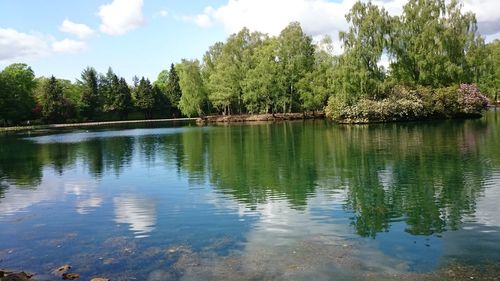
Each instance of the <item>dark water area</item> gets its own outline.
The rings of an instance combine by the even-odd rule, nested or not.
[[[500,276],[500,111],[490,111],[482,119],[405,123],[343,126],[320,120],[199,127],[193,124],[156,124],[152,127],[111,127],[92,130],[59,130],[0,136],[0,267],[33,272],[41,280],[60,280],[49,272],[66,263],[85,280],[98,276],[121,280],[399,280],[454,279],[460,268],[467,268],[465,277]]]

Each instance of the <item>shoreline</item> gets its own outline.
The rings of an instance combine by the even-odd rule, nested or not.
[[[307,112],[305,113],[286,113],[264,114],[251,114],[229,115],[222,115],[206,116],[197,118],[197,123],[202,124],[209,124],[232,123],[262,122],[290,121],[291,120],[316,119],[324,119],[326,115],[322,112]]]
[[[62,128],[83,127],[91,127],[98,126],[128,124],[148,123],[171,122],[178,122],[195,121],[199,118],[169,118],[167,119],[148,119],[132,120],[110,121],[100,121],[90,122],[70,123],[51,124],[41,125],[35,125],[4,127],[0,127],[0,133],[5,132],[27,131],[30,130],[56,129]]]
[[[251,122],[287,121],[290,120],[313,119],[324,119],[325,117],[324,112],[317,112],[313,114],[311,111],[306,113],[294,113],[262,114],[252,114],[230,115],[225,116],[221,115],[214,115],[201,117],[183,118],[153,119],[128,120],[116,121],[99,121],[91,122],[69,123],[38,125],[12,126],[10,127],[0,127],[0,133],[15,132],[36,130],[70,128],[87,127],[94,127],[110,125],[136,124],[145,123],[178,122],[185,122],[194,121],[198,124],[232,123]]]

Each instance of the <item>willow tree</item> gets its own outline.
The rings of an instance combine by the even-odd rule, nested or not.
[[[484,41],[478,33],[477,22],[474,14],[470,12],[463,13],[461,1],[455,0],[448,1],[442,0],[430,1],[426,0],[409,0],[403,8],[403,14],[395,19],[389,47],[389,52],[392,58],[391,73],[398,81],[420,85],[437,87],[453,85],[462,82],[477,82],[483,71],[479,67],[484,64],[485,55],[482,51],[484,47]]]
[[[380,91],[381,85],[385,77],[384,69],[378,64],[387,45],[391,19],[386,11],[370,2],[364,3],[357,1],[346,16],[346,18],[350,26],[347,32],[340,32],[340,38],[343,44],[344,50],[344,54],[337,58],[337,67],[335,73],[335,94],[346,99],[356,99],[360,96],[376,96]]]

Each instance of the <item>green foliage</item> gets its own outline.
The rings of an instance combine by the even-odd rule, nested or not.
[[[171,64],[170,70],[164,70],[160,72],[157,79],[153,84],[158,87],[158,90],[162,92],[166,96],[166,100],[159,99],[158,101],[162,103],[169,108],[170,113],[174,116],[179,116],[180,112],[178,106],[182,93],[180,85],[180,80],[174,65],[175,64]],[[163,106],[157,105],[158,109]]]
[[[57,123],[64,122],[68,118],[71,113],[72,109],[72,105],[63,95],[63,87],[57,79],[53,76],[43,84],[43,91],[42,115],[46,122],[53,123]]]
[[[461,82],[478,82],[479,78],[483,73],[482,66],[485,60],[484,41],[477,32],[475,14],[461,12],[462,5],[458,0],[444,1],[409,0],[403,8],[403,14],[393,20],[390,44],[388,45],[389,53],[395,60],[391,65],[391,72],[399,81],[412,83],[418,85],[437,87],[455,85]]]
[[[483,76],[479,80],[479,85],[482,91],[486,93],[493,101],[498,102],[498,95],[500,91],[500,41],[498,39],[486,45],[486,53],[487,57],[485,65],[486,66],[486,70]]]
[[[327,38],[326,46],[318,46],[315,55],[315,63],[312,71],[307,73],[297,84],[299,95],[303,110],[308,111],[315,111],[322,110],[329,96],[333,91],[333,82],[334,64],[332,56],[328,51],[331,47],[331,40]]]
[[[152,114],[155,104],[155,92],[149,80],[142,77],[139,82],[138,86],[134,90],[135,102],[135,106],[141,110],[144,114],[145,118],[148,119],[152,118]]]
[[[98,83],[98,75],[96,70],[92,67],[88,67],[81,73],[81,81],[78,82],[82,87],[82,93],[80,103],[80,111],[82,116],[88,120],[93,120],[100,111],[99,109],[100,105],[100,101]]]
[[[276,112],[281,108],[278,104],[278,97],[284,92],[278,80],[280,73],[278,62],[276,61],[277,55],[276,51],[278,42],[274,37],[263,42],[261,46],[254,51],[252,59],[255,66],[247,72],[242,84],[243,91],[242,98],[248,112],[251,113],[263,113]]]
[[[335,96],[331,96],[325,109],[326,115],[334,120],[345,123],[357,123],[382,122],[408,120],[417,120],[433,118],[451,118],[467,116],[477,116],[487,109],[488,101],[486,97],[479,92],[478,88],[474,85],[462,84],[459,88],[455,87],[450,87],[435,89],[420,87],[413,89],[400,85],[396,85],[386,97],[382,99],[378,99],[360,98],[357,102],[350,104],[339,97]]]
[[[244,80],[248,72],[253,66],[253,54],[258,47],[262,44],[263,35],[260,33],[251,33],[248,29],[244,28],[239,33],[231,35],[225,44],[218,43],[211,48],[205,57],[207,69],[203,71],[205,75],[209,92],[208,97],[212,105],[220,112],[226,114],[230,114],[234,111],[240,114],[244,112],[243,96]]]
[[[4,69],[0,74],[0,123],[13,124],[17,124],[32,117],[32,111],[35,106],[35,102],[33,94],[36,84],[34,73],[28,65],[24,64],[11,64]]]
[[[337,60],[337,68],[334,74],[335,80],[335,94],[345,96],[349,96],[353,99],[360,97],[372,97],[377,96],[380,92],[380,88],[385,76],[384,70],[378,64],[387,45],[391,19],[386,11],[371,3],[372,2],[364,3],[357,1],[346,16],[346,19],[351,25],[347,32],[340,32],[339,36],[343,42],[344,48],[344,53]]]
[[[298,85],[299,81],[312,71],[314,63],[314,48],[311,37],[306,35],[298,22],[292,22],[281,32],[278,38],[278,49],[277,58],[281,76],[277,80],[286,91],[286,96],[280,96],[277,101],[283,105],[283,112],[290,112],[300,110],[298,90]]]
[[[120,78],[116,87],[115,99],[114,100],[113,107],[116,112],[118,112],[120,119],[126,119],[129,113],[132,111],[133,107],[131,92],[129,86],[124,78]]]
[[[183,114],[189,117],[194,116],[203,116],[206,109],[204,109],[207,103],[207,97],[205,88],[200,71],[200,64],[198,60],[186,60],[184,58],[178,66],[178,71],[180,79],[180,86],[182,91],[182,95],[179,102],[179,108]]]

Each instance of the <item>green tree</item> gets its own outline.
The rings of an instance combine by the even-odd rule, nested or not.
[[[125,79],[121,77],[118,82],[117,89],[115,96],[113,107],[118,114],[120,119],[126,119],[133,108],[132,97],[130,89]]]
[[[280,67],[281,73],[279,80],[282,84],[286,92],[286,96],[281,98],[284,98],[283,107],[283,112],[290,112],[300,109],[298,92],[297,87],[297,83],[308,73],[312,71],[314,63],[314,48],[311,37],[306,35],[298,22],[292,22],[281,32],[278,38],[278,62]]]
[[[154,111],[160,115],[161,116],[171,116],[172,111],[171,110],[172,107],[168,97],[166,93],[163,91],[161,89],[158,85],[153,85],[154,103]]]
[[[102,112],[115,112],[114,106],[117,90],[118,82],[119,80],[117,76],[113,71],[111,67],[109,67],[105,75],[102,74],[98,75],[98,84],[99,96],[101,100],[100,103],[102,106]]]
[[[256,48],[253,54],[253,59],[255,66],[247,72],[244,80],[243,81],[243,101],[249,113],[275,113],[283,106],[279,106],[278,99],[280,95],[284,92],[281,83],[279,83],[280,71],[277,59],[277,47],[278,41],[274,38],[271,38],[264,40],[262,45]]]
[[[243,83],[248,71],[254,67],[253,54],[258,46],[262,45],[262,41],[265,35],[257,32],[251,33],[247,28],[243,28],[241,31],[230,36],[225,44],[221,46],[216,44],[212,51],[216,54],[211,61],[213,64],[211,73],[208,84],[209,90],[209,98],[213,106],[225,114],[230,114],[235,111],[240,114],[244,112],[245,108],[243,101],[244,89]],[[219,54],[215,53],[219,47],[221,47]]]
[[[322,44],[316,47],[315,58],[315,63],[312,72],[308,72],[297,84],[299,95],[303,110],[308,111],[315,111],[322,110],[326,103],[328,96],[333,92],[333,76],[334,66],[333,58],[331,54],[331,39],[327,36],[322,42]]]
[[[24,120],[31,118],[33,110],[35,106],[34,92],[36,84],[34,73],[32,69],[27,64],[11,64],[4,69],[0,74],[0,120],[8,124],[17,124]]]
[[[157,80],[154,84],[156,86],[163,92],[167,99],[167,100],[162,103],[169,106],[170,112],[173,116],[180,116],[180,109],[179,111],[178,106],[182,93],[181,88],[179,82],[179,77],[175,68],[174,64],[171,63],[170,70],[164,70],[159,73]]]
[[[484,46],[484,41],[478,33],[475,15],[469,12],[465,13],[461,12],[462,4],[458,0],[446,1],[409,0],[403,8],[403,14],[394,19],[389,52],[394,61],[391,65],[391,72],[396,80],[412,84],[436,87],[453,85],[462,82],[476,82],[483,72],[480,67],[484,62],[485,54],[482,50]]]
[[[479,84],[482,90],[490,96],[494,101],[498,101],[498,95],[500,91],[500,41],[498,39],[486,45],[487,57],[486,66],[487,68],[485,74],[480,78]]]
[[[85,118],[89,120],[93,120],[99,112],[100,103],[98,83],[98,75],[96,71],[93,67],[88,67],[81,73],[81,81],[78,82],[82,85],[82,94],[80,102],[80,107],[81,115]]]
[[[182,95],[179,102],[179,108],[183,114],[189,117],[194,116],[201,116],[207,111],[207,96],[200,69],[200,64],[198,60],[189,60],[183,59],[181,63],[178,66],[178,70]]]
[[[379,65],[382,54],[387,45],[387,36],[390,30],[390,19],[386,11],[369,2],[364,3],[357,1],[345,17],[350,25],[348,32],[340,32],[339,36],[343,44],[344,52],[336,61],[335,82],[334,92],[337,96],[341,97],[345,100],[355,100],[361,96],[377,96],[380,92],[381,85],[384,80],[385,76],[383,69]]]
[[[149,80],[142,77],[134,91],[135,99],[135,106],[143,112],[146,119],[151,119],[155,103],[155,94],[152,86]]]
[[[43,93],[42,116],[47,122],[52,123],[62,122],[65,121],[67,105],[68,103],[63,96],[63,89],[58,80],[52,75],[45,84],[44,82]]]

